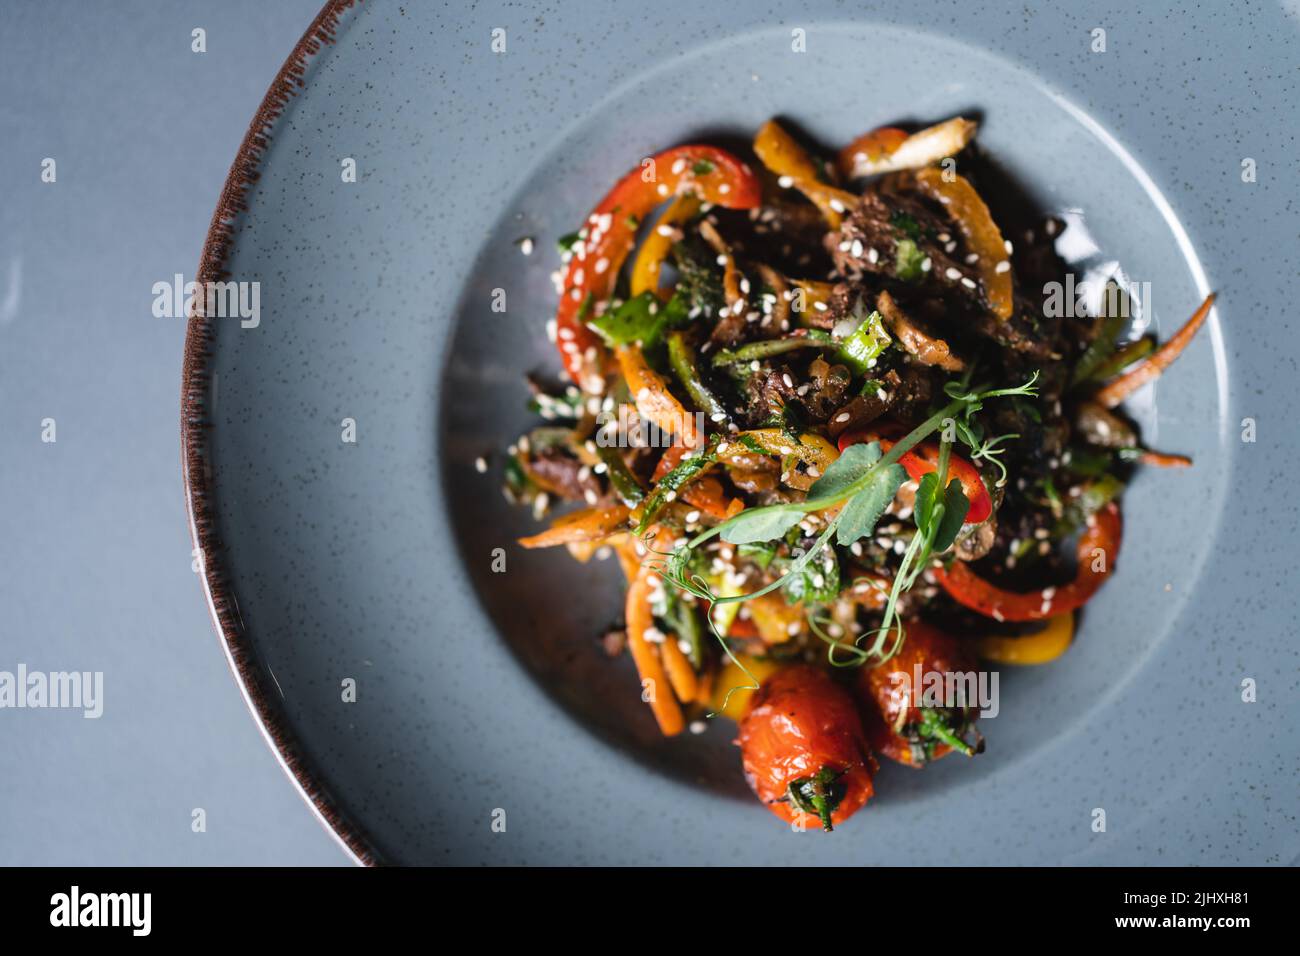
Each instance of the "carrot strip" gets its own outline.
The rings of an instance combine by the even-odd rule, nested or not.
[[[1188,457],[1183,455],[1162,453],[1149,450],[1144,450],[1139,456],[1138,461],[1143,464],[1167,468],[1179,468],[1191,466],[1192,460]]]
[[[697,696],[697,676],[687,657],[682,651],[677,642],[677,635],[669,633],[660,647],[661,656],[674,692],[681,702],[692,702]]]
[[[647,565],[642,565],[627,591],[626,604],[627,643],[643,685],[649,680],[650,706],[661,731],[666,736],[673,736],[684,730],[684,719],[681,709],[672,693],[672,687],[656,649],[644,638],[645,631],[652,626],[653,620],[649,597],[649,577],[652,572]]]
[[[1216,293],[1211,293],[1187,322],[1149,357],[1106,385],[1096,393],[1093,399],[1107,409],[1114,408],[1143,386],[1154,380],[1175,361],[1190,343],[1209,315],[1216,297]]]
[[[582,509],[556,519],[551,528],[538,534],[519,539],[519,544],[528,549],[550,547],[563,544],[598,541],[624,529],[631,511],[624,504],[611,507]]]

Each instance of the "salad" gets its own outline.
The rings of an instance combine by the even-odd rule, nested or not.
[[[833,155],[817,155],[773,120],[757,131],[749,158],[709,145],[684,145],[645,158],[607,193],[576,232],[561,239],[557,313],[550,328],[568,384],[530,382],[533,408],[543,421],[508,450],[505,493],[543,517],[560,504],[576,505],[520,544],[526,548],[565,547],[578,561],[616,555],[627,578],[624,620],[603,638],[611,654],[629,653],[640,677],[639,692],[665,736],[704,729],[710,717],[735,720],[745,778],[762,803],[790,824],[831,829],[869,802],[878,755],[918,769],[949,754],[980,754],[981,666],[1044,664],[1061,656],[1073,640],[1077,614],[1115,572],[1122,539],[1121,493],[1136,467],[1186,467],[1188,459],[1147,449],[1120,403],[1166,370],[1207,320],[1213,296],[1167,342],[1129,335],[1129,298],[1119,282],[1105,285],[1090,315],[1046,308],[1044,296],[1067,272],[1054,250],[1055,219],[1015,232],[1015,245],[977,186],[976,123],[958,117],[914,133],[891,127],[870,131]]]

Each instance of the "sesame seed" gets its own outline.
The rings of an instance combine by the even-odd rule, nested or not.
[[[970,289],[974,289],[977,287],[975,282],[968,277],[963,277],[961,280],[961,284],[966,287]]]
[[[480,456],[475,459],[475,468],[478,473],[485,473],[488,468],[487,460],[482,456]]]
[[[962,278],[960,271],[950,266],[945,273],[945,277],[950,280],[958,280]]]
[[[1010,271],[1011,266],[1008,260],[1004,260],[995,265],[995,272],[998,274],[1002,274]]]
[[[523,255],[530,256],[534,248],[534,240],[530,237],[524,237],[519,243],[519,247]]]

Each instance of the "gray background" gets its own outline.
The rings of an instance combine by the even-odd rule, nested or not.
[[[153,318],[151,286],[179,272],[192,279],[210,217],[239,142],[275,73],[319,8],[319,0],[223,0],[219,2],[5,2],[0,23],[0,610],[0,669],[104,671],[105,711],[98,721],[64,710],[0,710],[0,864],[342,864],[348,858],[310,812],[262,739],[229,674],[191,565],[179,459],[179,387],[184,320]],[[207,812],[207,833],[191,833],[191,811],[198,806]],[[191,29],[207,30],[207,53],[191,52]],[[41,160],[57,160],[57,183],[41,183]],[[57,421],[57,443],[41,443],[41,419]]]

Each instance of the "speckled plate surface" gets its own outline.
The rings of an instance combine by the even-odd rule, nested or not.
[[[358,860],[409,863],[1292,863],[1297,857],[1296,503],[1287,479],[1300,470],[1289,403],[1296,371],[1294,204],[1296,21],[1278,8],[1156,16],[1100,5],[1087,11],[972,10],[969,4],[730,6],[724,14],[668,0],[655,4],[477,5],[473,10],[381,1],[327,8],[292,57],[243,147],[210,234],[200,277],[260,282],[261,324],[194,318],[187,347],[183,427],[191,514],[217,626],[245,694],[297,784]],[[1002,713],[985,727],[990,750],[975,762],[947,760],[921,773],[885,767],[871,807],[833,835],[793,834],[746,796],[727,724],[690,739],[659,741],[628,664],[607,664],[590,638],[618,610],[617,572],[512,546],[534,524],[500,499],[498,466],[482,476],[473,467],[526,427],[524,372],[557,368],[543,325],[553,310],[553,238],[571,229],[616,177],[649,152],[684,140],[740,138],[778,114],[832,145],[883,122],[937,120],[961,112],[982,116],[980,142],[1037,207],[1076,219],[1074,258],[1084,265],[1115,261],[1153,292],[1144,320],[1166,336],[1213,287],[1221,296],[1209,326],[1172,373],[1130,406],[1151,444],[1195,457],[1191,471],[1141,474],[1125,499],[1126,537],[1118,574],[1090,607],[1076,645],[1054,666],[1003,672]],[[494,548],[506,549],[507,572],[491,570]],[[515,241],[535,236],[538,252],[524,258]],[[1093,809],[1106,809],[1107,832],[1093,832]],[[507,311],[492,311],[494,289],[505,290]],[[1241,440],[1248,417],[1258,440]]]

